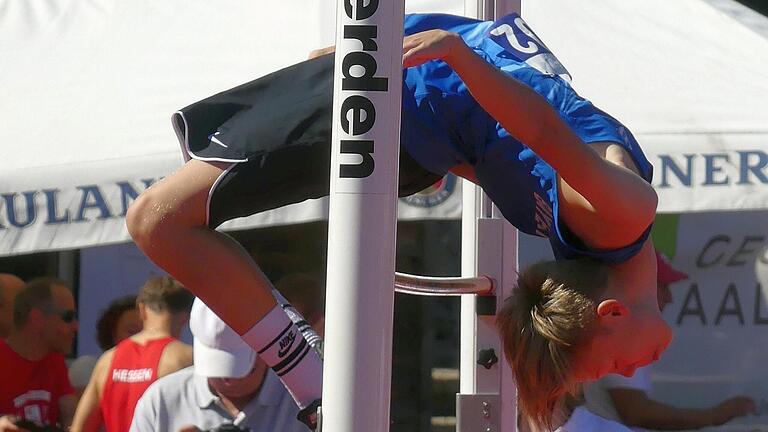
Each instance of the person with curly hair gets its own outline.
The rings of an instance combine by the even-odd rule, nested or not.
[[[103,351],[107,351],[123,340],[141,331],[142,326],[139,311],[136,305],[137,295],[127,295],[114,300],[109,304],[107,308],[103,311],[96,324],[97,335],[96,336],[98,344]]]

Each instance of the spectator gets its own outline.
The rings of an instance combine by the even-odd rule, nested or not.
[[[97,334],[97,340],[102,351],[107,351],[123,340],[141,331],[142,323],[136,304],[137,295],[128,295],[114,300],[102,313],[96,324]],[[83,393],[89,381],[98,359],[90,355],[83,355],[74,360],[69,367],[69,379],[76,391],[79,398]]]
[[[136,303],[137,295],[127,295],[119,298],[111,302],[101,315],[96,324],[98,344],[103,351],[106,351],[113,347],[123,340],[137,333],[142,330],[142,323]]]
[[[16,295],[24,286],[24,281],[14,275],[5,273],[0,273],[0,339],[4,339],[8,337],[11,332],[13,325],[13,301]]]
[[[630,427],[635,431],[643,431],[647,429],[664,430],[695,429],[723,424],[736,417],[742,416],[755,411],[755,404],[750,398],[738,396],[727,399],[713,407],[705,409],[685,409],[659,402],[649,397],[651,386],[649,374],[650,365],[636,370],[633,375],[627,370],[626,376],[608,375],[597,381],[584,387],[586,408],[601,417],[621,423]],[[688,275],[673,268],[664,256],[657,252],[657,283],[659,308],[663,310],[665,306],[673,301],[669,285],[688,278]]]
[[[0,432],[18,430],[13,424],[21,419],[41,425],[60,425],[67,428],[71,423],[76,404],[75,392],[68,379],[64,355],[69,353],[78,328],[78,324],[73,295],[62,280],[47,277],[32,279],[15,297],[13,309],[13,328],[6,341],[0,340],[0,356],[4,365],[0,369],[0,421]]]
[[[136,300],[143,326],[140,332],[124,340],[101,356],[98,361],[93,374],[78,406],[71,430],[75,432],[84,431],[97,431],[103,424],[107,432],[128,430],[136,403],[146,389],[155,380],[190,365],[192,361],[192,347],[176,340],[189,317],[189,309],[194,297],[182,286],[171,277],[157,277],[149,280],[142,288]]]
[[[298,410],[291,397],[275,375],[247,344],[200,300],[196,300],[193,306],[190,325],[194,338],[194,366],[177,372],[155,382],[145,393],[137,404],[131,431],[136,432],[208,430],[226,424],[235,424],[249,429],[253,432],[307,432],[307,427],[296,419]]]

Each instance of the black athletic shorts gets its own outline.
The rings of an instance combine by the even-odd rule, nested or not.
[[[175,113],[172,122],[187,160],[191,158],[206,161],[237,162],[218,179],[209,193],[208,226],[215,227],[228,220],[323,196],[329,194],[334,58],[331,54],[297,64],[195,103]],[[413,160],[401,145],[399,168],[399,196],[406,196],[417,192],[435,183],[441,177],[426,170]]]

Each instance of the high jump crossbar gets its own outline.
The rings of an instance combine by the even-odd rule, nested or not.
[[[395,291],[405,294],[428,296],[456,296],[468,294],[473,294],[485,296],[489,296],[494,295],[494,282],[492,278],[484,276],[476,277],[435,277],[414,275],[396,272],[395,275]]]

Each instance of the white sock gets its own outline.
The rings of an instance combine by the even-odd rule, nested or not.
[[[273,309],[242,336],[243,340],[255,350],[263,361],[273,369],[300,408],[304,408],[322,396],[322,361],[317,353],[302,336],[298,328],[289,318],[280,305],[276,305]]]

